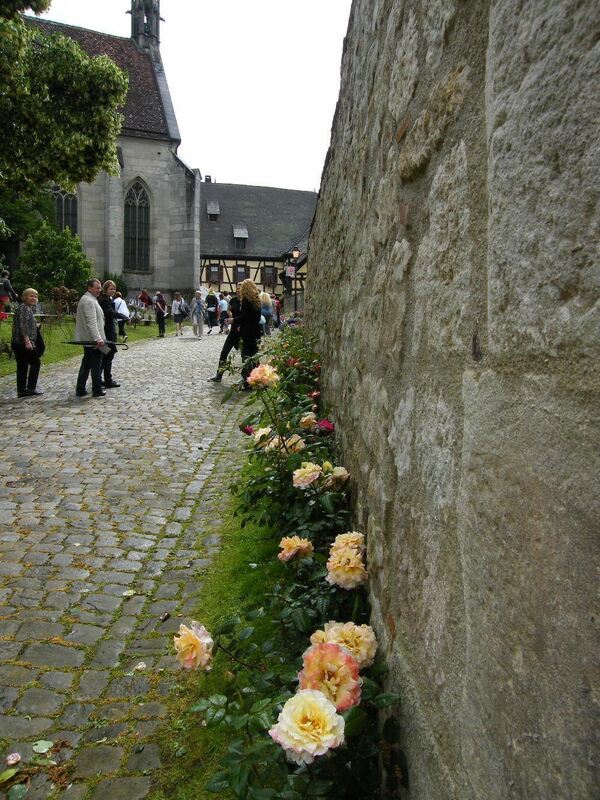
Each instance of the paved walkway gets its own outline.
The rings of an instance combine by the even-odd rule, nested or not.
[[[32,758],[32,744],[41,738],[57,743],[50,758],[68,767],[35,775],[27,799],[60,798],[104,800],[135,800],[148,796],[152,771],[160,766],[158,748],[149,740],[167,711],[162,700],[173,682],[168,673],[177,667],[172,652],[172,634],[197,605],[202,573],[219,543],[212,529],[227,482],[218,463],[226,460],[230,472],[232,452],[240,451],[236,403],[219,404],[223,389],[205,381],[214,371],[223,338],[215,333],[199,342],[189,336],[138,343],[115,358],[114,375],[123,384],[100,399],[74,397],[74,388],[79,359],[41,369],[44,397],[16,400],[14,377],[0,379],[0,407],[3,443],[0,465],[0,754],[18,751],[26,761]]]

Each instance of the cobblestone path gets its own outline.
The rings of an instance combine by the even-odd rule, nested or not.
[[[150,739],[167,713],[163,700],[173,682],[172,635],[182,621],[187,621],[198,602],[202,577],[219,543],[213,527],[219,516],[219,500],[239,453],[236,403],[220,404],[221,388],[205,381],[214,371],[223,337],[214,334],[198,342],[189,336],[139,343],[116,357],[114,372],[122,387],[108,392],[106,398],[76,398],[73,392],[79,359],[41,369],[44,397],[16,400],[14,378],[0,379],[3,442],[0,465],[0,754],[18,751],[26,762],[31,760],[33,743],[41,739],[63,744],[50,753],[52,759],[69,767],[61,788],[60,771],[43,772],[33,778],[27,800],[57,797],[74,800],[139,800],[150,793],[153,771],[160,766],[158,749]]]

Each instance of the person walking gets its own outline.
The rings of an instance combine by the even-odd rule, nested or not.
[[[216,325],[216,317],[218,302],[218,300],[213,290],[209,289],[205,302],[207,311],[208,318],[209,336],[212,332],[212,328]]]
[[[19,300],[18,295],[13,288],[10,279],[10,274],[8,270],[3,270],[0,274],[0,311],[4,311],[6,307],[11,301],[15,302]]]
[[[239,320],[239,327],[242,344],[242,368],[241,373],[243,390],[251,390],[247,380],[250,373],[256,366],[255,357],[258,351],[258,342],[260,338],[261,330],[260,326],[261,308],[260,296],[254,281],[247,279],[241,283],[240,291],[241,301],[241,308]]]
[[[229,309],[232,316],[231,325],[223,346],[219,359],[218,367],[216,375],[208,379],[211,382],[221,382],[229,354],[233,348],[239,349],[240,341],[240,332],[239,327],[240,323],[241,303],[240,295],[241,283],[236,286],[236,294],[230,298]]]
[[[205,305],[201,291],[197,290],[195,294],[191,307],[191,315],[193,334],[196,338],[201,339],[203,336],[204,321]]]
[[[33,313],[33,307],[38,303],[38,292],[32,288],[28,288],[22,293],[21,302],[14,315],[11,342],[11,346],[14,353],[17,367],[16,377],[18,398],[43,395],[42,391],[37,391],[37,383],[41,365],[40,357],[43,353],[43,340]]]
[[[172,303],[171,312],[176,325],[176,336],[178,335],[183,336],[183,322],[189,314],[189,309],[180,292],[175,292],[174,299]]]
[[[125,330],[125,324],[129,321],[130,317],[129,309],[125,300],[124,300],[121,292],[116,291],[113,300],[115,309],[117,313],[121,314],[121,318],[117,320],[118,328],[118,334],[122,337],[124,342],[126,342],[128,337]]]
[[[103,384],[104,388],[117,388],[121,385],[114,380],[112,373],[112,364],[117,351],[116,343],[117,333],[117,321],[123,316],[116,310],[113,298],[116,292],[116,285],[112,280],[108,280],[103,284],[101,293],[98,298],[98,302],[104,314],[104,332],[106,348],[108,348],[108,353],[105,349],[102,361],[103,377],[104,377]]]
[[[271,298],[269,294],[265,292],[261,292],[259,296],[260,298],[260,311],[265,320],[264,326],[264,330],[267,336],[271,336],[271,328],[273,317],[273,308]]]
[[[164,338],[165,334],[165,323],[168,312],[167,304],[164,297],[161,292],[157,292],[155,300],[155,311],[158,328],[158,338]]]
[[[75,339],[80,342],[91,342],[83,347],[83,356],[77,379],[76,390],[76,395],[80,397],[87,395],[86,384],[91,372],[92,386],[92,393],[94,397],[103,397],[106,393],[101,384],[101,375],[104,343],[104,315],[98,301],[102,286],[98,279],[94,278],[87,281],[85,294],[80,298],[77,308],[75,330]]]
[[[222,334],[225,330],[226,320],[228,317],[228,310],[229,304],[223,293],[220,293],[219,296],[218,306],[219,326],[220,328],[219,333]]]

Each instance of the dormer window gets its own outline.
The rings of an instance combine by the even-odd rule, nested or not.
[[[218,200],[207,200],[207,213],[209,221],[214,222],[218,221],[220,210],[219,204]]]
[[[234,225],[233,228],[234,245],[236,249],[245,249],[248,236],[248,231],[246,226],[240,225]]]

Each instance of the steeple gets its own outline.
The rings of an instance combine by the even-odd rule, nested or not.
[[[131,36],[141,49],[148,49],[152,45],[158,47],[159,43],[160,13],[160,0],[131,0],[131,8],[130,12],[132,19],[132,31]]]

